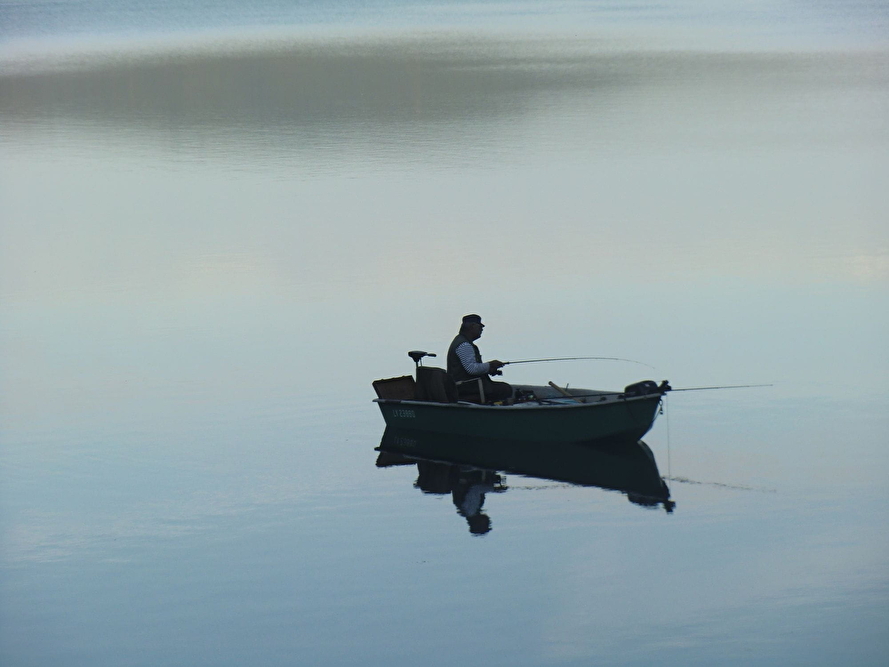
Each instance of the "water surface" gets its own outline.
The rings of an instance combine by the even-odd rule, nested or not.
[[[785,15],[796,49],[774,36],[774,4],[741,20],[729,9],[706,15],[693,3],[663,3],[610,14],[597,5],[412,5],[395,19],[385,5],[338,5],[311,21],[269,3],[225,12],[147,6],[128,14],[112,3],[4,5],[0,110],[0,652],[3,664],[451,664],[455,661],[516,665],[884,664],[887,657],[887,360],[889,257],[887,181],[887,53],[870,31],[886,8],[860,2],[833,34],[817,16],[837,14],[836,3]],[[411,372],[410,348],[445,352],[463,313],[484,315],[483,354],[502,359],[586,355],[631,358],[657,367],[601,362],[507,366],[507,381],[614,389],[649,376],[682,387],[773,382],[768,388],[674,394],[646,440],[676,507],[644,507],[608,484],[580,485],[503,470],[505,490],[484,494],[490,531],[475,536],[450,493],[424,493],[418,465],[376,466],[383,429],[370,381]],[[720,48],[703,28],[717,21],[735,30]]]

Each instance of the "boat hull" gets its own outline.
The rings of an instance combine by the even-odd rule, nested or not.
[[[614,438],[638,441],[650,430],[657,415],[661,398],[660,393],[645,396],[633,397],[610,396],[590,403],[568,402],[552,404],[503,406],[460,403],[439,403],[423,401],[380,399],[376,400],[388,427],[463,436],[517,440],[568,442],[586,442]]]

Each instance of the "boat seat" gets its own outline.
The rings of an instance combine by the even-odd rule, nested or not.
[[[473,383],[477,385],[478,401],[481,404],[485,404],[486,400],[485,399],[484,383],[481,377],[476,378],[472,378],[467,380],[460,381],[455,384],[459,386],[462,385],[467,385]],[[468,400],[473,401],[472,397],[464,400]]]
[[[417,366],[417,384],[416,388],[418,400],[448,403],[456,403],[458,399],[457,389],[454,380],[441,368],[422,366]]]

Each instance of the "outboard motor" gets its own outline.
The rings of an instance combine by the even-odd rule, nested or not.
[[[663,394],[672,389],[666,379],[659,386],[655,381],[647,380],[631,384],[625,387],[623,394],[624,397],[633,397],[644,396],[652,394]]]

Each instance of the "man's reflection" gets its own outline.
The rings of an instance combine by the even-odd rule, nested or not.
[[[378,447],[377,467],[417,465],[418,474],[414,486],[427,494],[450,495],[458,513],[466,519],[471,535],[484,535],[492,530],[492,523],[484,508],[486,494],[507,491],[505,479],[497,470],[525,477],[622,492],[631,504],[649,509],[663,508],[668,514],[674,511],[675,504],[670,498],[670,490],[661,476],[651,449],[643,442],[606,441],[582,444],[512,441],[462,437],[387,428]]]
[[[484,535],[492,529],[491,518],[482,511],[486,494],[492,492],[504,492],[507,488],[503,477],[491,471],[483,470],[452,464],[428,461],[417,461],[418,477],[415,486],[425,493],[442,494],[450,493],[457,512],[467,520],[470,532],[474,535]]]

